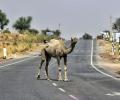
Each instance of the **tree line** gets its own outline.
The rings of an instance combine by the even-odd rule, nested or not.
[[[120,32],[120,18],[115,19],[117,20],[112,24],[112,29],[118,32]]]
[[[21,16],[23,17],[19,17],[15,22],[12,27],[16,30],[21,34],[25,32],[26,31],[27,31],[31,33],[37,34],[40,32],[36,29],[31,28],[31,23],[33,18],[30,16],[25,17]],[[9,29],[5,29],[5,25],[6,27],[8,25],[10,21],[7,17],[6,13],[1,10],[0,11],[0,29],[2,32],[6,32],[9,33],[10,32]],[[58,30],[51,30],[47,28],[48,29],[45,29],[41,31],[43,33],[41,34],[47,35],[47,32],[51,32],[54,34],[52,35],[60,36],[61,35],[61,31],[57,29]]]

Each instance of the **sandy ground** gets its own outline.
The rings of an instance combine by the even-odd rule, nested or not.
[[[120,74],[120,62],[117,56],[111,54],[113,53],[110,51],[112,51],[111,47],[112,47],[110,42],[103,40],[97,40],[98,49],[97,47],[99,55],[98,56],[98,65],[101,65],[99,66],[114,73],[119,74]]]

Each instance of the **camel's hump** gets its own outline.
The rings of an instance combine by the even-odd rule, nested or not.
[[[50,46],[59,46],[57,45],[61,46],[64,46],[64,41],[55,39],[51,39],[50,42],[46,43]]]

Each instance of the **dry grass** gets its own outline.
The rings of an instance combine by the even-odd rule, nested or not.
[[[3,47],[6,47],[8,52],[7,51],[8,55],[9,56],[10,56],[14,54],[19,54],[23,53],[27,51],[27,52],[30,51],[41,51],[39,50],[45,47],[40,43],[44,40],[42,39],[49,39],[49,37],[47,36],[41,35],[25,34],[10,33],[12,34],[3,33],[5,34],[0,34],[0,58],[4,57],[3,56]]]
[[[112,46],[111,42],[103,40],[98,40],[99,50],[100,48],[99,52],[100,50],[100,54],[99,54],[102,58],[111,62],[118,63],[116,62],[120,62],[119,61],[118,57],[119,59],[119,55],[116,51],[114,55],[112,53]]]
[[[119,55],[116,51],[114,56],[113,54],[112,56],[112,46],[110,42],[103,40],[97,40],[97,42],[99,46],[99,55],[101,59],[97,60],[100,62],[98,62],[100,66],[101,64],[101,67],[105,68],[105,69],[115,73],[120,74],[120,64]]]

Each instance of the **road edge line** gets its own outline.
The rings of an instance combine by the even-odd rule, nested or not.
[[[11,63],[4,65],[0,66],[0,68],[6,67],[12,65],[22,62],[23,62],[30,59],[37,57],[38,56],[31,56],[33,57],[29,57],[19,61],[13,62],[15,63]]]
[[[96,67],[95,66],[93,63],[93,50],[94,52],[93,47],[93,40],[92,38],[91,47],[91,65],[95,70],[104,75],[114,79],[116,80],[120,80],[120,79],[117,78],[113,76],[102,71]]]

